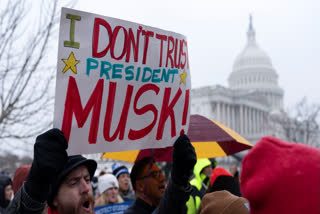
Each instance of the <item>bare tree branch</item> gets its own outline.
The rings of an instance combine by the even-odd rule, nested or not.
[[[50,1],[42,1],[40,5],[32,6],[29,1],[11,0],[0,2],[0,138],[2,143],[14,139],[24,143],[28,142],[28,138],[33,138],[40,133],[52,126],[53,113],[54,79],[56,73],[55,67],[56,59],[49,56],[50,47],[51,43],[57,39],[57,30],[61,5],[58,0]],[[71,6],[75,3],[73,1],[64,6]]]
[[[293,142],[301,143],[312,146],[320,148],[320,129],[319,125],[320,109],[320,104],[309,104],[306,97],[303,97],[290,112],[288,109],[287,112],[283,112],[282,115],[275,116],[272,118],[274,123],[273,127],[275,132],[277,128],[277,131],[280,136],[283,135],[286,140]]]

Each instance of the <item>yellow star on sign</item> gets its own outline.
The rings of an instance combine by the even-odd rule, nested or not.
[[[182,74],[180,74],[180,83],[178,84],[184,83],[186,86],[186,80],[187,74],[184,69]]]
[[[62,71],[64,73],[69,69],[73,72],[71,73],[77,74],[76,64],[79,63],[79,60],[76,60],[74,56],[74,54],[75,53],[71,52],[68,59],[60,59],[66,64]]]

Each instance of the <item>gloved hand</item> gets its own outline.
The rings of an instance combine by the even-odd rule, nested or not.
[[[173,182],[180,185],[181,185],[185,187],[188,185],[189,179],[193,172],[194,165],[195,165],[197,160],[196,155],[194,148],[190,142],[189,138],[185,135],[181,135],[176,141],[174,144],[173,152],[172,157],[173,165],[171,174]]]
[[[48,193],[52,183],[56,179],[58,174],[63,168],[67,161],[68,157],[66,150],[68,146],[67,140],[62,132],[58,129],[52,129],[38,136],[34,145],[34,157],[32,165],[25,184],[25,189],[29,196],[38,201],[43,202],[47,199]]]

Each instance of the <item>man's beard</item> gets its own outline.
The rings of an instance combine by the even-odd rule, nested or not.
[[[86,194],[82,196],[79,202],[75,207],[71,201],[71,204],[67,202],[64,205],[64,206],[59,207],[58,212],[60,214],[76,214],[83,213],[87,213],[89,212],[85,212],[84,208],[90,210],[90,213],[93,213],[94,203],[94,197],[91,195],[93,194]]]

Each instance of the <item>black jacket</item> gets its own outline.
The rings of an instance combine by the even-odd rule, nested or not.
[[[186,203],[189,198],[192,189],[189,183],[188,184],[187,188],[183,188],[183,187],[173,183],[171,179],[162,198],[158,207],[153,207],[148,204],[141,199],[137,198],[133,204],[123,213],[126,214],[185,214],[187,209],[186,208]]]
[[[136,213],[143,214],[150,214],[157,208],[152,206],[151,206],[147,203],[141,199],[140,198],[136,198],[136,199],[133,203],[124,213],[125,214],[132,214]]]
[[[11,202],[6,211],[5,214],[41,214],[44,209],[46,204],[45,202],[43,203],[38,202],[33,199],[27,194],[25,190],[24,185],[22,185],[22,186],[18,191]]]

